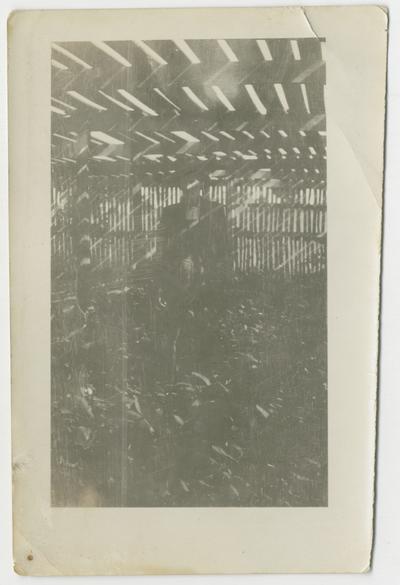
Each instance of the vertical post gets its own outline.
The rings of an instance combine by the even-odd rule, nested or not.
[[[120,496],[120,504],[122,508],[127,505],[128,484],[128,452],[127,419],[127,361],[128,343],[127,332],[128,328],[127,309],[127,303],[126,294],[121,296],[122,302],[122,314],[121,316],[122,324],[121,328],[122,336],[121,342],[122,346],[122,365],[121,378],[122,386],[121,409],[121,473]],[[126,266],[124,265],[123,269],[126,274]]]
[[[74,244],[76,259],[76,287],[78,304],[84,313],[90,304],[91,288],[90,283],[92,265],[90,223],[90,215],[91,203],[89,183],[89,131],[86,127],[78,137],[76,143],[76,151],[77,171],[74,213],[75,217],[74,236],[75,241]]]
[[[122,256],[122,268],[124,293],[121,297],[121,341],[122,353],[121,376],[122,397],[121,400],[121,473],[120,496],[120,504],[122,508],[127,505],[129,472],[128,447],[128,423],[127,419],[128,379],[128,331],[129,327],[128,320],[128,315],[127,296],[126,292],[128,284],[128,273],[129,267],[124,256]],[[126,201],[126,197],[130,196],[129,184],[130,178],[130,162],[125,164],[123,181],[125,182],[122,201]],[[124,234],[128,234],[125,230],[125,219],[119,218],[120,223],[119,228],[121,247],[125,238]],[[121,212],[126,218],[126,206],[121,206]]]

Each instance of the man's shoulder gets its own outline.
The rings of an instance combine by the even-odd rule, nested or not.
[[[169,205],[163,208],[162,212],[162,216],[168,217],[172,217],[182,213],[182,206],[178,203],[179,204],[175,204]]]
[[[161,216],[161,224],[165,226],[170,226],[178,222],[182,222],[183,214],[182,206],[179,204],[173,204],[163,208]]]
[[[213,201],[207,198],[208,199],[203,199],[202,204],[202,214],[212,212],[215,216],[215,213],[222,214],[224,213],[224,206],[220,203],[216,201]]]

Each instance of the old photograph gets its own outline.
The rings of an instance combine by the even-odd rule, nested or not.
[[[327,467],[327,202],[324,38],[229,38],[64,42],[51,44],[51,275],[51,505],[58,507],[187,507],[326,506],[328,502]]]
[[[209,8],[15,11],[9,19],[9,133],[13,511],[14,570],[20,575],[140,575],[358,573],[370,571],[374,553],[377,401],[388,12],[384,8],[370,5],[349,7]]]

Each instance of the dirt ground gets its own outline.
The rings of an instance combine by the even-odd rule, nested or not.
[[[307,279],[278,283],[266,276],[248,275],[239,277],[220,287],[204,287],[196,297],[179,304],[172,302],[149,281],[130,282],[125,279],[96,286],[92,311],[85,321],[77,306],[71,286],[52,295],[52,501],[57,506],[327,506],[327,398],[326,287],[325,275],[309,275]]]

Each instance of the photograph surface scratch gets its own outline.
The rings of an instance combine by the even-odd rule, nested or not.
[[[53,507],[319,507],[328,505],[327,396],[327,203],[324,39],[314,34],[311,38],[182,39],[81,42],[54,42],[51,54],[51,496]]]

